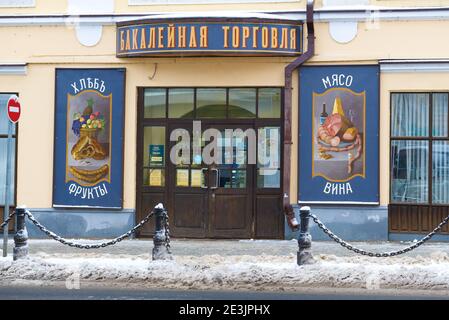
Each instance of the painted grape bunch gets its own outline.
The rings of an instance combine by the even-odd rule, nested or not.
[[[102,130],[105,126],[105,120],[103,115],[98,112],[93,112],[93,99],[88,99],[87,102],[88,106],[84,109],[82,114],[78,112],[73,115],[72,131],[76,136],[80,136],[80,132],[81,128]]]

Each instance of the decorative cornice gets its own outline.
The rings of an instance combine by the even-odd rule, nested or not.
[[[449,7],[421,8],[379,8],[366,6],[368,7],[361,9],[337,9],[337,7],[330,9],[323,8],[315,10],[314,16],[314,20],[318,22],[343,21],[365,21],[378,20],[391,21],[428,20],[432,21],[439,20],[449,20]],[[120,21],[133,20],[138,18],[164,14],[165,15],[174,14],[169,12],[155,12],[150,15],[146,13],[91,15],[69,15],[65,14],[53,15],[0,15],[0,26],[46,25],[61,25],[90,24],[113,25]],[[274,14],[290,19],[304,21],[306,17],[305,11],[241,11],[243,18],[249,13]],[[198,17],[208,17],[208,11],[196,13]],[[233,11],[236,15],[239,11]]]

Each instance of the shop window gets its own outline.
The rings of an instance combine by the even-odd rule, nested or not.
[[[391,199],[393,203],[438,204],[449,204],[449,142],[448,127],[449,123],[448,104],[448,93],[442,93],[394,93],[391,97]]]
[[[392,137],[427,137],[429,134],[429,110],[430,103],[429,94],[410,94],[392,94]]]
[[[229,89],[229,118],[255,118],[256,114],[256,89],[248,88],[250,89]]]
[[[165,167],[166,163],[165,158],[166,158],[165,137],[165,127],[161,126],[144,126],[143,159],[143,182],[144,186],[161,187],[165,186]]]
[[[149,88],[144,90],[144,118],[166,118],[166,89],[153,88]]]
[[[432,198],[432,202],[436,204],[449,204],[449,141],[434,141],[432,149],[432,191],[433,195]]]
[[[6,185],[7,154],[8,130],[9,120],[7,116],[7,113],[2,110],[0,113],[0,206],[5,207]],[[15,203],[15,182],[16,142],[16,125],[13,125],[12,160],[11,167],[11,184],[9,189],[10,193],[9,204],[12,205]],[[0,106],[6,106],[9,98],[12,94],[0,94]]]
[[[399,141],[392,141],[393,168],[392,187],[392,202],[428,203],[428,176],[429,168],[428,157],[429,145],[427,141],[410,141],[403,140]]]
[[[281,88],[258,88],[258,118],[280,118],[281,114]]]
[[[448,137],[448,128],[449,124],[447,120],[448,118],[448,94],[433,94],[433,126],[432,131],[434,137]]]
[[[144,88],[144,119],[151,119],[257,119],[281,119],[281,114],[282,92],[281,88]]]
[[[174,88],[169,90],[168,105],[168,118],[194,118],[194,89],[183,89]]]
[[[227,98],[226,89],[204,88],[202,89],[197,89],[197,107],[196,114],[198,118],[226,118],[227,106]]]

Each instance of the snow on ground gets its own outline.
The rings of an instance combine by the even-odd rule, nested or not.
[[[138,283],[144,287],[152,287],[178,289],[277,290],[293,290],[306,287],[315,288],[320,287],[337,288],[380,289],[430,289],[449,290],[449,255],[443,252],[435,252],[428,256],[381,258],[372,258],[361,256],[339,257],[327,254],[315,255],[316,264],[301,267],[296,265],[296,255],[292,254],[285,256],[263,255],[256,256],[246,255],[223,256],[219,255],[189,256],[176,256],[173,261],[151,261],[148,254],[135,255],[86,253],[78,254],[48,254],[40,252],[26,259],[13,262],[11,257],[0,259],[0,284],[21,284],[38,280],[42,284],[54,281],[65,281],[76,274],[82,281],[101,281],[119,283]]]

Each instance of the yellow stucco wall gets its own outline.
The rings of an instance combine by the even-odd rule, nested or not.
[[[28,74],[24,76],[0,75],[0,92],[19,92],[23,107],[23,112],[19,127],[18,170],[18,203],[37,208],[51,207],[53,166],[55,67],[123,67],[127,68],[126,91],[124,198],[124,208],[135,208],[136,146],[136,86],[284,86],[284,68],[293,59],[289,58],[214,58],[116,59],[115,54],[115,26],[103,26],[101,42],[91,48],[79,44],[73,26],[54,26],[20,26],[0,27],[0,37],[3,43],[11,43],[0,50],[0,63],[28,62]],[[370,29],[362,22],[358,22],[358,33],[355,39],[346,44],[337,43],[330,36],[328,23],[316,23],[316,54],[309,64],[350,64],[377,63],[378,59],[423,58],[446,58],[449,51],[449,43],[441,40],[446,38],[449,21],[381,21],[378,29]],[[380,164],[381,204],[388,205],[389,183],[389,91],[438,90],[449,91],[449,74],[444,73],[430,74],[408,74],[383,74],[381,78],[380,123]],[[296,71],[293,78],[293,129],[291,201],[297,202],[298,104],[298,81]],[[64,1],[37,1],[37,7],[17,10],[0,8],[0,14],[23,13],[53,13],[66,11]],[[290,9],[294,6],[304,7],[305,0],[293,4],[233,5],[232,9],[255,9],[263,10],[266,6],[275,10]],[[145,7],[128,7],[126,1],[116,1],[116,11],[123,12],[145,10]],[[402,5],[414,2],[397,0],[383,1],[371,0],[377,5]],[[426,1],[430,5],[449,5],[449,1]],[[153,74],[155,63],[159,64],[154,79],[148,77]],[[189,9],[201,10],[205,6],[190,6]],[[208,10],[216,10],[218,6],[208,6]],[[161,10],[152,6],[152,11]],[[164,11],[172,10],[169,5]],[[181,5],[175,10],[183,10]]]
[[[311,61],[322,63],[334,62],[359,63],[388,59],[446,58],[449,50],[449,42],[440,40],[445,39],[449,25],[449,20],[439,21],[381,21],[378,29],[368,29],[363,21],[358,23],[358,33],[352,41],[346,44],[336,43],[329,34],[329,23],[316,23],[316,53]],[[26,26],[0,27],[0,37],[3,43],[8,43],[13,45],[3,46],[0,52],[0,63],[12,62],[45,63],[50,62],[91,63],[106,62],[115,63],[127,60],[118,60],[115,56],[115,27],[110,25],[104,26],[100,42],[92,47],[83,46],[76,38],[76,32],[73,26],[58,25],[60,26]],[[273,58],[278,60],[287,62],[292,59],[282,58]],[[183,58],[182,61],[190,62],[196,59]],[[180,61],[180,59],[168,59],[172,61]],[[254,58],[250,61],[258,61],[258,58]],[[239,58],[232,58],[238,61]],[[230,59],[221,59],[225,61]]]
[[[271,59],[264,58],[257,61],[250,59],[229,60],[225,62],[219,59],[201,60],[190,60],[188,63],[170,60],[159,60],[157,70],[153,80],[148,79],[154,72],[154,63],[147,60],[134,61],[130,64],[95,64],[95,67],[126,67],[127,71],[126,82],[126,100],[124,166],[124,208],[135,208],[136,144],[137,103],[136,96],[138,86],[243,86],[250,84],[256,86],[283,86],[283,69],[284,63]],[[14,76],[0,77],[0,92],[19,92],[23,109],[19,124],[18,155],[18,175],[17,200],[19,204],[25,204],[29,207],[38,208],[46,208],[52,206],[52,193],[54,124],[55,68],[62,67],[66,68],[70,67],[77,68],[87,66],[79,64],[29,64],[27,76]]]

